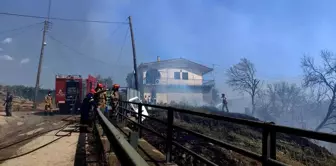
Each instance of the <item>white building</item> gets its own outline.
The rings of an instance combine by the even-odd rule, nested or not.
[[[206,74],[214,70],[213,69],[205,66],[182,58],[178,59],[162,60],[158,57],[157,61],[153,62],[145,63],[140,64],[138,68],[139,77],[140,79],[139,84],[140,90],[142,97],[146,97],[151,96],[152,99],[156,99],[156,103],[169,103],[173,101],[178,102],[187,102],[191,104],[203,104],[204,101],[208,103],[212,100],[211,97],[211,91],[214,86],[214,80],[204,80],[203,77]]]

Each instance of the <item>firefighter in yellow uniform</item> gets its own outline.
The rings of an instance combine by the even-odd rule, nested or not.
[[[106,91],[104,91],[103,86],[100,82],[97,86],[96,90],[95,88],[96,92],[97,96],[96,95],[97,100],[97,104],[99,109],[104,109],[104,111],[106,107],[107,95]]]
[[[48,95],[45,96],[45,114],[50,113],[48,114],[52,115],[52,98],[51,93],[49,90]]]
[[[119,98],[120,100],[119,89],[120,85],[116,84],[113,85],[113,86],[111,98],[112,114],[112,115],[116,116],[118,112],[117,111],[118,105],[119,107]]]

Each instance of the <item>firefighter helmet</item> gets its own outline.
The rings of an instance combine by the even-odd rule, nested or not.
[[[114,84],[113,87],[113,89],[118,90],[120,86],[119,84]]]
[[[97,86],[100,88],[103,88],[103,84],[99,83],[98,84]]]

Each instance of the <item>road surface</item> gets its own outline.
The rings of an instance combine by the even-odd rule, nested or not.
[[[78,116],[60,115],[48,116],[44,116],[43,113],[37,112],[38,113],[30,112],[13,112],[13,117],[5,117],[3,112],[0,112],[0,166],[29,166],[33,165],[38,166],[52,165],[67,166],[74,165],[75,155],[76,155],[77,143],[79,135]],[[24,153],[37,149],[37,150],[27,154]],[[22,154],[26,154],[19,157],[14,157]],[[47,145],[39,149],[38,148],[44,145]],[[8,158],[15,158],[16,159],[10,159]]]

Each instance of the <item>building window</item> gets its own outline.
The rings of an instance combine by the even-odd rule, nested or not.
[[[180,79],[180,72],[174,72],[174,79]]]
[[[182,72],[182,79],[184,80],[188,80],[188,72]]]

